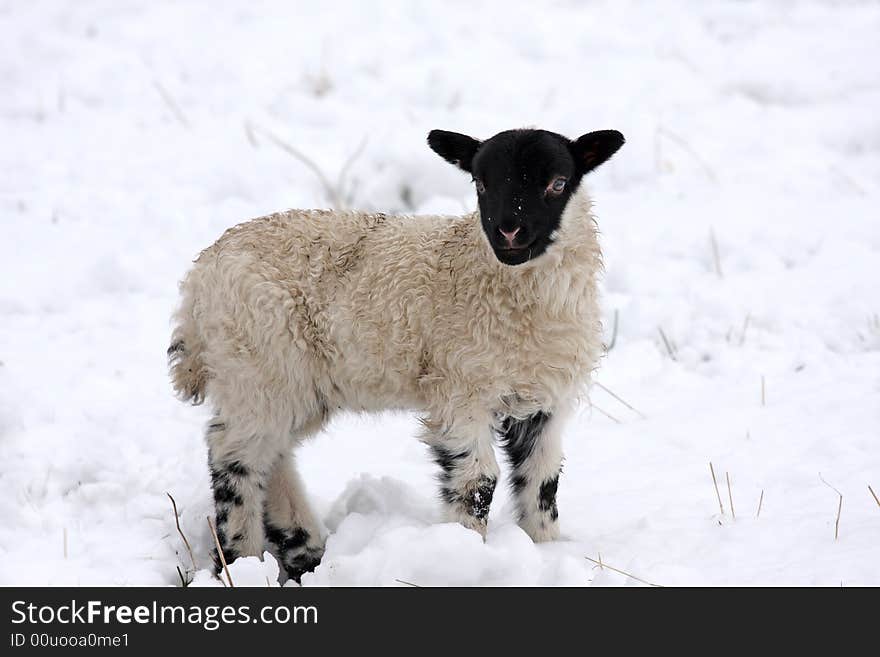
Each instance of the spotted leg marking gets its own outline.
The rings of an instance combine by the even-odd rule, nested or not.
[[[510,483],[517,508],[519,525],[536,542],[555,540],[559,535],[556,497],[562,460],[560,419],[548,412],[541,411],[524,419],[507,418],[503,420],[499,431],[511,468]]]
[[[315,569],[320,563],[324,550],[321,530],[309,505],[303,484],[295,468],[293,458],[287,455],[281,455],[273,466],[266,499],[263,520],[266,537],[271,550],[284,570],[287,578],[300,582],[302,575]]]
[[[440,466],[440,492],[446,518],[476,531],[485,537],[487,530],[487,520],[499,472],[492,445],[492,434],[488,424],[477,425],[471,424],[432,432],[426,438],[436,463]]]
[[[209,445],[209,463],[215,510],[215,523],[218,539],[225,559],[228,564],[240,556],[262,556],[264,540],[262,517],[268,470],[257,440],[251,450],[229,449],[230,445],[236,443],[233,429],[227,426],[227,422],[218,417],[212,420],[207,429],[207,441]],[[220,572],[222,564],[215,548],[213,554],[216,574]]]

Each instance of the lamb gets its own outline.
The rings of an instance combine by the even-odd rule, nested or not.
[[[448,131],[432,130],[427,142],[435,152],[474,178],[479,210],[463,216],[393,216],[350,211],[288,210],[233,226],[201,254],[181,284],[182,300],[168,353],[174,389],[181,398],[197,404],[209,399],[215,413],[206,430],[218,536],[225,559],[261,554],[266,542],[290,578],[297,580],[320,563],[324,539],[291,456],[292,448],[321,429],[337,411],[415,410],[421,417],[421,436],[440,468],[440,492],[446,518],[486,535],[488,514],[499,473],[493,446],[496,436],[508,458],[519,524],[535,542],[551,540],[559,536],[556,496],[562,460],[561,438],[565,420],[582,394],[602,351],[596,285],[602,262],[590,200],[580,184],[584,175],[610,158],[625,141],[615,130],[594,131],[574,140],[536,128],[504,131],[485,141]]]

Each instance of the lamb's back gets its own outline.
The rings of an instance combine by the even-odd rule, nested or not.
[[[278,368],[277,378],[291,377],[289,367],[306,368],[327,395],[355,396],[359,399],[336,400],[365,408],[384,405],[388,397],[398,397],[402,405],[416,403],[416,382],[424,366],[424,337],[433,318],[439,255],[448,222],[462,218],[294,210],[255,219],[231,228],[200,256],[183,285],[184,298],[190,301],[204,344],[218,345],[217,363],[227,364],[234,353],[236,360],[260,361],[260,368]]]

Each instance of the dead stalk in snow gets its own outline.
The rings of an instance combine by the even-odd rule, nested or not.
[[[728,492],[730,508],[733,521],[736,518],[734,506],[732,498],[732,494],[729,473],[725,472],[726,476]]]
[[[840,494],[838,509],[836,518],[835,523],[835,541],[837,541],[839,536],[839,526],[842,509],[843,496]]]
[[[592,408],[596,410],[609,419],[618,424],[622,424],[619,420],[591,402],[590,404]]]
[[[343,164],[340,170],[337,179],[336,188],[341,195],[346,185],[349,170],[361,155],[367,146],[369,136],[365,135]]]
[[[853,189],[857,192],[859,196],[865,196],[866,194],[865,188],[861,185],[851,176],[845,171],[833,165],[829,165],[829,169],[843,180]]]
[[[639,411],[615,393],[605,386],[598,381],[594,381],[594,384],[607,393],[626,407],[641,417],[641,418],[646,419],[646,416]]]
[[[411,587],[420,588],[420,585],[415,584],[401,579],[395,579],[395,581],[400,583]]]
[[[749,326],[750,320],[750,313],[747,313],[744,321],[739,343],[740,345],[744,344],[746,337],[746,333]]]
[[[870,485],[868,485],[868,488],[870,492],[878,506],[879,508],[880,506],[880,500]]]
[[[190,544],[182,530],[181,526],[180,526],[178,510],[174,498],[167,491],[166,494],[169,498],[172,504],[175,521],[177,530],[185,545],[191,560],[193,571],[197,570],[193,552]]]
[[[249,121],[245,120],[244,125],[245,133],[249,143],[254,149],[259,148],[259,143],[256,137],[253,124]]]
[[[213,536],[220,560],[228,581],[229,587],[234,588],[234,584],[231,578],[222,548],[214,525],[210,517],[206,517],[210,529]],[[223,582],[222,578],[219,578],[221,582]]]
[[[837,513],[835,523],[835,541],[837,541],[839,537],[839,527],[842,509],[843,497],[842,493],[838,489],[827,482],[822,476],[820,471],[819,477],[822,482],[837,493],[839,497],[839,501]]]
[[[601,560],[601,555],[599,561],[586,556],[584,558],[600,567],[600,569],[608,569],[620,574],[652,587],[662,587],[662,585],[652,583],[631,574],[627,572],[609,565]]]
[[[342,209],[342,200],[339,196],[338,192],[333,186],[323,171],[313,160],[273,133],[264,128],[258,128],[254,126],[254,130],[259,130],[262,134],[279,148],[299,161],[313,172],[321,184],[335,209]]]
[[[364,151],[368,140],[365,135],[357,147],[346,160],[340,170],[335,184],[331,183],[330,179],[315,161],[273,132],[265,128],[245,121],[245,131],[251,144],[256,147],[257,143],[256,134],[261,134],[280,149],[296,159],[313,172],[318,179],[334,209],[343,210],[348,207],[345,190],[349,171],[351,167]]]
[[[676,134],[661,126],[658,126],[656,134],[665,136],[672,141],[677,144],[689,154],[699,165],[703,170],[706,175],[712,182],[717,184],[718,179],[713,169],[708,164],[691,146],[688,141]]]
[[[619,311],[616,308],[614,312],[614,317],[612,333],[611,340],[606,348],[606,352],[610,352],[614,347],[616,343],[618,328]]]
[[[673,347],[662,328],[663,327],[658,327],[659,333],[668,352],[670,356],[673,361],[678,361]]]
[[[764,491],[762,488],[760,495],[759,502],[756,515],[756,518],[759,518],[761,512],[764,493]]]
[[[611,342],[609,342],[607,347],[604,348],[606,353],[612,350],[617,342],[617,325],[618,315],[621,313],[615,307],[614,312],[614,324],[611,329]]]
[[[721,499],[716,477],[713,465],[711,461],[709,463],[712,478],[721,514],[724,515],[724,511],[723,504]]]
[[[160,82],[154,80],[154,86],[165,103],[169,108],[177,121],[186,129],[191,129],[191,125],[187,118],[173,97],[164,87]]]
[[[723,274],[721,266],[720,254],[717,241],[714,232],[714,230],[710,228],[710,242],[712,250],[716,274],[717,274],[719,278],[723,278]]]

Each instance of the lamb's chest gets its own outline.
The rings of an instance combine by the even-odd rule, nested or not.
[[[510,397],[538,402],[543,405],[569,396],[587,381],[600,353],[601,341],[597,323],[571,316],[556,317],[535,323],[534,316],[517,335],[508,335],[494,343],[492,354],[481,373],[473,372],[478,378],[483,378],[491,396]]]

